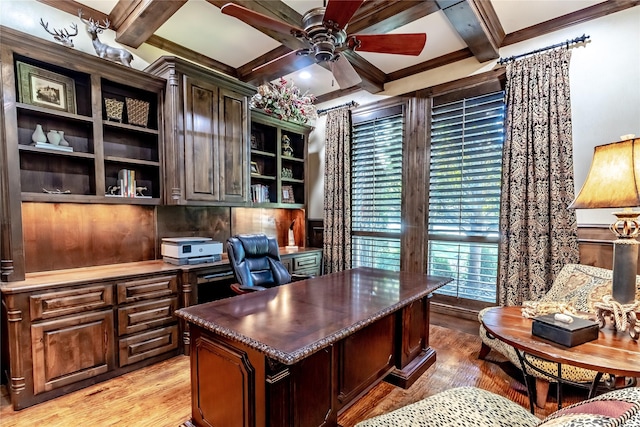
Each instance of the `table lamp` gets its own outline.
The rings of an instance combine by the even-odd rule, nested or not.
[[[618,142],[595,147],[592,163],[586,180],[578,195],[568,208],[624,208],[624,210],[612,213],[618,218],[609,228],[618,237],[613,243],[613,270],[612,293],[613,299],[620,304],[626,304],[633,303],[635,299],[638,250],[640,243],[636,239],[640,231],[640,225],[638,221],[639,212],[635,212],[630,208],[640,206],[640,139],[632,139],[633,135],[628,135],[629,139]]]

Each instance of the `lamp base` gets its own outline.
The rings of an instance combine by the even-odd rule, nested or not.
[[[622,304],[628,304],[635,301],[637,289],[636,281],[638,253],[639,252],[640,242],[633,238],[620,238],[614,241],[613,266],[612,294],[615,301]]]

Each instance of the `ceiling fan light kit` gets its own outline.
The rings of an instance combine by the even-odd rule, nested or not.
[[[342,53],[347,50],[418,56],[426,45],[426,33],[410,34],[348,35],[346,31],[347,24],[365,0],[328,0],[326,7],[314,8],[305,13],[302,19],[303,29],[278,20],[233,3],[228,3],[221,8],[222,13],[236,18],[252,26],[270,29],[281,33],[290,34],[303,41],[310,47],[297,50],[295,55],[287,54],[273,61],[293,63],[296,56],[312,56],[317,63],[327,62],[339,86],[344,89],[359,84],[362,80],[348,60]]]

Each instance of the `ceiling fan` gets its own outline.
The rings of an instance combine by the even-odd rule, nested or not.
[[[234,3],[227,3],[221,9],[222,13],[236,18],[252,26],[259,27],[286,34],[290,34],[304,42],[308,47],[296,50],[272,61],[285,61],[289,63],[297,62],[300,57],[308,58],[306,65],[327,62],[338,84],[343,90],[363,81],[342,52],[349,50],[418,56],[426,44],[426,33],[398,34],[386,34],[374,35],[364,34],[348,35],[346,31],[347,25],[355,13],[365,0],[328,0],[325,7],[311,9],[302,17],[302,28],[283,22]]]

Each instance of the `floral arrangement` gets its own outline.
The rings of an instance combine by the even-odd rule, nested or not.
[[[315,96],[307,93],[302,94],[299,89],[294,84],[292,80],[288,81],[281,77],[278,82],[265,84],[258,87],[258,92],[251,98],[250,107],[254,109],[261,109],[266,113],[277,117],[283,120],[305,123],[317,117],[316,108],[313,104],[315,100]]]

